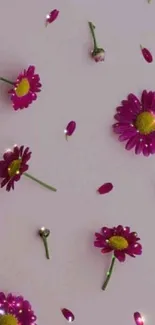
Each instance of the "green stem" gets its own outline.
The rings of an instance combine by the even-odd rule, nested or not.
[[[12,85],[16,84],[15,83],[9,80],[2,77],[0,77],[0,80],[10,84]]]
[[[57,189],[41,181],[29,174],[25,172],[24,175],[34,181],[35,181],[46,188],[55,192],[57,191]]]
[[[148,0],[148,3],[151,3],[151,0]]]
[[[90,29],[93,39],[94,45],[94,49],[95,51],[98,47],[95,34],[94,30],[95,28],[94,24],[92,22],[88,22]]]
[[[45,249],[45,251],[47,259],[50,259],[49,255],[49,251],[47,242],[47,238],[44,236],[42,236],[43,241]]]
[[[111,277],[114,265],[115,261],[115,256],[113,256],[112,259],[109,270],[108,270],[106,278],[104,283],[102,287],[102,290],[105,290]]]

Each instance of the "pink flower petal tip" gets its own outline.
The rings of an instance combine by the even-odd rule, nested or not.
[[[144,325],[144,320],[140,313],[139,312],[135,312],[133,316],[134,316],[135,324],[138,325]]]
[[[71,311],[65,308],[64,308],[62,309],[61,310],[61,311],[63,315],[67,320],[69,322],[73,322],[75,318],[75,317]]]
[[[57,18],[59,14],[59,11],[56,9],[52,10],[46,17],[46,23],[45,21],[46,26],[50,23],[54,22]]]
[[[113,187],[112,183],[106,183],[104,184],[97,189],[97,192],[100,194],[105,194],[110,192],[113,188]]]
[[[143,48],[142,45],[140,45],[141,51],[144,58],[148,63],[151,63],[153,61],[153,57],[151,53],[147,48]]]
[[[67,139],[69,135],[70,137],[74,132],[76,128],[76,122],[74,121],[70,121],[67,126],[65,130],[64,131],[64,132],[66,136],[66,140]]]

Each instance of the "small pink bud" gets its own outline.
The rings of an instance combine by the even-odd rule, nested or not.
[[[46,18],[46,26],[50,23],[54,22],[58,16],[59,12],[57,9],[54,9],[54,10],[50,12],[51,13],[47,15]]]
[[[140,44],[140,46],[144,59],[149,63],[151,63],[153,61],[153,57],[149,50],[147,48],[143,48]]]
[[[68,321],[69,322],[75,321],[74,320],[75,318],[72,312],[69,310],[65,308],[61,309],[61,311],[63,315]]]
[[[100,62],[105,60],[105,51],[102,49],[101,48],[94,50],[91,54],[91,55],[95,61],[96,62]]]
[[[100,194],[105,194],[110,192],[113,188],[113,187],[112,183],[106,183],[104,184],[98,188],[97,192]]]
[[[136,325],[144,325],[144,320],[140,313],[139,312],[135,312],[133,316],[134,316],[134,318]]]
[[[76,128],[76,122],[74,121],[70,121],[67,126],[65,130],[64,131],[66,136],[66,140],[68,136],[71,136],[74,132]]]

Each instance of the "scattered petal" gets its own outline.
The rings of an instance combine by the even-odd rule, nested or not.
[[[69,310],[65,308],[64,308],[62,309],[61,310],[63,315],[68,321],[69,322],[75,321],[74,320],[75,318],[72,312]]]
[[[139,312],[135,312],[133,316],[134,316],[134,318],[136,325],[144,325],[144,319]]]
[[[50,12],[51,13],[47,15],[46,18],[46,26],[50,23],[54,22],[57,18],[59,14],[59,11],[56,9],[54,9],[54,10]]]
[[[65,136],[66,134],[66,140],[67,138],[67,137],[72,135],[74,132],[76,128],[76,122],[74,121],[70,121],[67,126],[65,130],[64,129]]]
[[[110,192],[113,188],[113,187],[112,183],[106,183],[104,184],[98,188],[97,192],[100,194],[105,194]]]
[[[149,50],[147,48],[143,48],[140,44],[140,46],[144,59],[149,63],[151,63],[153,61],[153,57]]]

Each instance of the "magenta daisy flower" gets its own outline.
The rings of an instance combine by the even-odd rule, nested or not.
[[[26,108],[35,100],[37,99],[37,93],[41,91],[41,87],[40,78],[38,74],[35,74],[35,67],[33,66],[29,66],[28,70],[24,70],[24,72],[20,73],[16,81],[17,82],[13,82],[1,77],[0,80],[1,80],[10,84],[14,86],[9,92],[11,95],[11,102],[12,100],[14,110],[16,110]]]
[[[0,161],[0,177],[2,178],[1,187],[1,188],[5,186],[6,186],[6,190],[9,191],[14,188],[14,183],[20,180],[22,174],[27,171],[29,167],[27,163],[31,156],[31,152],[30,152],[28,147],[24,149],[24,146],[18,147],[19,146],[14,146],[13,150],[8,150],[4,153],[3,158],[4,159]]]
[[[49,189],[53,191],[57,190],[53,187],[39,180],[25,171],[27,171],[29,167],[27,163],[31,157],[31,153],[29,147],[24,148],[24,146],[23,145],[19,147],[16,144],[12,150],[10,149],[5,152],[3,156],[3,160],[0,161],[0,178],[2,179],[1,184],[1,188],[5,186],[6,186],[6,190],[9,191],[14,188],[14,183],[20,180],[22,174],[23,175],[24,175],[32,180]]]
[[[15,296],[11,294],[6,295],[2,292],[0,292],[0,325],[35,325],[36,317],[29,302],[30,301],[24,300],[23,296]]]
[[[143,153],[144,156],[148,156],[155,153],[155,92],[149,91],[148,93],[145,89],[142,93],[141,100],[140,100],[133,94],[129,94],[126,100],[122,100],[121,106],[117,107],[117,114],[114,116],[117,121],[118,122],[113,125],[113,129],[115,133],[119,134],[119,140],[122,142],[127,140],[126,147],[127,150],[135,149],[135,153],[139,154]]]
[[[15,110],[26,108],[35,100],[37,99],[37,93],[41,91],[41,86],[40,79],[39,75],[34,73],[35,71],[35,67],[33,66],[29,66],[28,71],[24,70],[24,72],[19,75],[15,83],[15,85],[13,89],[8,92],[11,93],[11,99]]]
[[[113,255],[111,264],[108,273],[107,271],[107,276],[102,288],[104,290],[105,290],[111,276],[113,269],[115,260],[117,259],[121,262],[125,262],[126,254],[132,257],[134,257],[137,255],[141,255],[142,253],[142,247],[140,243],[137,242],[141,239],[137,236],[137,232],[130,232],[130,227],[124,227],[120,225],[112,228],[104,227],[101,229],[101,233],[95,233],[95,237],[96,237],[94,244],[95,247],[101,248],[101,251],[104,255],[104,253],[108,253],[113,251]]]

